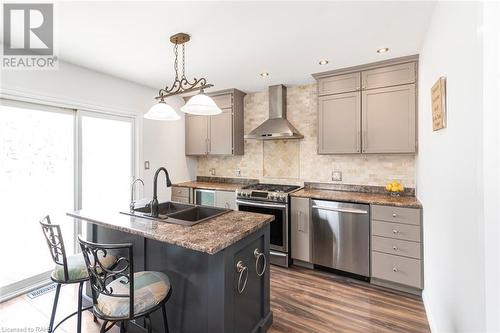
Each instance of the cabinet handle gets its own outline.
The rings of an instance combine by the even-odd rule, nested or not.
[[[392,271],[393,269],[393,272],[398,272],[398,271],[397,267],[393,267]]]
[[[400,232],[398,230],[394,229],[392,230],[393,234],[397,234]]]
[[[396,218],[394,217],[397,217],[397,215],[398,214],[394,213],[393,212],[392,217]]]
[[[247,282],[248,278],[248,267],[244,265],[242,261],[238,261],[237,265],[236,266],[236,270],[239,274],[237,290],[238,289],[238,294],[242,294],[246,287]],[[243,284],[243,286],[241,286],[241,284],[243,276],[245,276]]]
[[[393,246],[393,250],[396,251],[398,250],[398,247],[397,246]]]
[[[260,278],[265,273],[267,266],[267,260],[263,252],[260,252],[258,248],[257,247],[254,251],[255,263],[255,267],[256,273]],[[261,272],[259,273],[258,265],[261,258],[263,259],[263,267]]]
[[[367,138],[366,131],[363,131],[363,140],[362,144],[363,148],[363,152],[366,151],[367,145]]]

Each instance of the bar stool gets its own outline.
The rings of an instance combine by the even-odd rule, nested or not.
[[[82,295],[84,282],[89,280],[88,274],[84,258],[81,253],[70,256],[66,256],[65,248],[60,226],[52,223],[48,214],[40,222],[41,227],[49,248],[51,256],[56,266],[51,275],[51,280],[57,284],[55,296],[48,331],[50,333],[54,332],[61,324],[72,316],[77,314],[77,332],[81,333],[81,324],[82,312],[92,308],[92,306],[82,308]],[[77,310],[66,317],[62,320],[54,327],[54,322],[61,286],[64,284],[73,284],[79,282],[78,301],[78,306]],[[116,258],[111,255],[106,257],[99,257],[100,262],[107,268],[112,267],[116,262]],[[94,315],[94,321],[98,320]]]
[[[134,272],[133,247],[132,243],[116,244],[99,244],[85,241],[79,236],[79,241],[87,268],[92,292],[94,314],[99,318],[104,320],[100,332],[104,333],[120,322],[120,333],[125,332],[129,321],[143,316],[148,333],[152,333],[150,314],[161,308],[162,312],[164,331],[169,333],[166,311],[166,303],[172,294],[172,289],[168,276],[161,272],[151,271]],[[100,261],[101,256],[105,257],[113,252],[117,260],[113,269],[109,269]],[[112,323],[107,328],[108,323]]]

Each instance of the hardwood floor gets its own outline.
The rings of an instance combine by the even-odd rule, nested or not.
[[[323,272],[294,267],[287,269],[271,266],[271,307],[274,314],[274,323],[269,333],[296,332],[364,332],[430,332],[422,302],[419,298],[385,291],[361,282],[351,281]],[[54,291],[34,299],[30,299],[26,296],[21,296],[4,303],[0,304],[0,331],[4,328],[34,328],[36,333],[47,327],[52,307]],[[73,311],[76,307],[76,299],[77,287],[69,285],[62,288],[56,321]],[[82,332],[99,332],[99,325],[93,322],[91,312],[84,312]],[[76,333],[76,317],[72,317],[58,329],[57,333]],[[110,332],[119,332],[115,326]]]
[[[287,269],[271,266],[271,307],[274,314],[274,322],[270,332],[274,333],[289,332],[364,332],[430,332],[421,298],[391,292],[374,287],[366,283],[350,280],[327,273],[315,270],[311,270],[295,267]]]

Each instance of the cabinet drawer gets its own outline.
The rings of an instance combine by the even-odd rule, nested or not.
[[[318,92],[319,96],[333,94],[356,91],[360,90],[360,72],[334,76],[326,78],[322,78],[318,80]]]
[[[373,219],[401,223],[405,224],[420,225],[420,209],[407,208],[387,206],[373,205],[371,207],[371,215]]]
[[[421,259],[421,243],[387,238],[376,236],[372,236],[372,243],[371,241],[372,250],[389,254],[402,256],[409,257],[417,259]]]
[[[190,191],[190,188],[186,187],[178,187],[174,186],[173,188],[172,186],[172,198],[173,196],[180,197],[178,196],[190,198],[189,197]]]
[[[402,257],[376,252],[372,252],[372,277],[389,281],[417,288],[421,288],[422,283],[421,268],[421,261],[416,259]]]
[[[362,72],[362,89],[368,89],[392,86],[413,83],[415,82],[415,65],[414,61],[409,63],[401,64],[379,68]]]
[[[421,238],[420,231],[420,227],[418,226],[396,223],[374,220],[372,220],[372,235],[386,237],[390,238],[420,242]]]
[[[176,202],[190,204],[190,200],[189,197],[178,196],[172,195],[171,200],[171,201]]]
[[[232,95],[230,94],[223,94],[225,95],[221,95],[213,96],[212,98],[219,108],[224,109],[233,107],[232,106]]]

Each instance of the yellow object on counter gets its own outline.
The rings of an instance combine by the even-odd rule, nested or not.
[[[390,183],[386,184],[385,189],[386,187],[386,191],[395,193],[404,191],[404,189],[403,185],[399,182],[395,180],[394,180]]]

